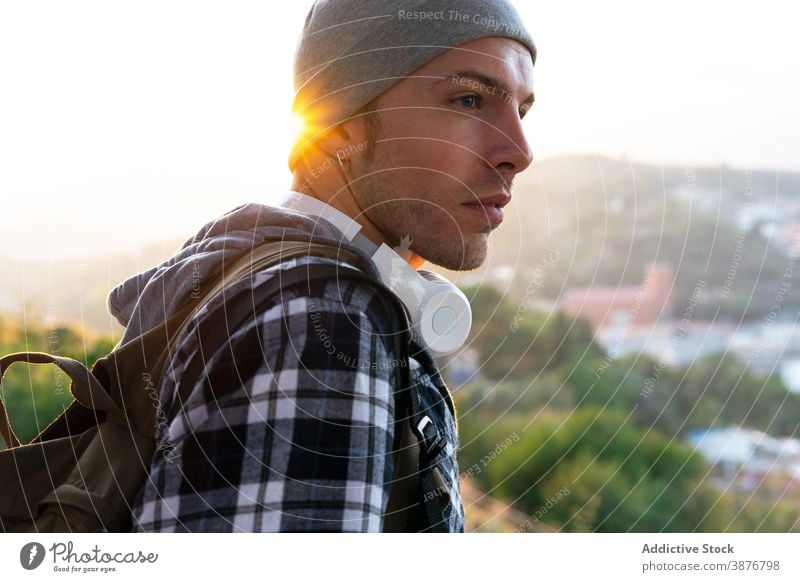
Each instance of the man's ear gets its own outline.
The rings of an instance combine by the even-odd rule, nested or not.
[[[350,140],[350,135],[346,129],[345,130],[344,124],[341,124],[334,130],[339,133],[342,139],[346,140]]]
[[[329,156],[336,157],[338,151],[346,151],[348,147],[361,142],[365,139],[358,136],[365,134],[364,121],[361,117],[355,117],[341,123],[330,131],[323,137],[318,140],[317,145]]]
[[[317,146],[329,157],[335,157],[336,152],[343,147],[346,146],[349,135],[339,125],[317,140]]]

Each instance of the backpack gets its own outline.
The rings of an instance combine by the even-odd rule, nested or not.
[[[343,248],[307,242],[272,239],[242,254],[186,305],[161,324],[114,348],[109,354],[97,360],[90,370],[74,359],[38,352],[19,352],[0,357],[0,381],[12,363],[55,364],[70,377],[73,402],[29,443],[23,445],[15,435],[0,395],[0,434],[8,448],[0,452],[0,532],[131,532],[133,501],[146,480],[155,451],[157,393],[153,396],[179,337],[202,306],[218,293],[261,269],[294,258],[310,255],[348,260],[360,269],[341,268],[332,264],[305,264],[277,273],[245,302],[225,305],[230,329],[236,329],[264,303],[291,286],[324,279],[340,281],[357,278],[386,291],[379,294],[387,303],[387,313],[392,314],[391,330],[409,330],[405,307],[374,275],[361,257]],[[424,413],[410,386],[409,365],[396,367],[400,389],[396,392],[395,469],[387,507],[384,516],[384,531],[398,532],[424,530],[431,517],[441,516],[450,501],[439,469],[426,465],[446,444],[430,418]],[[395,353],[408,362],[409,333],[392,333]],[[188,395],[181,392],[192,388],[192,382],[182,383],[167,418],[174,418]]]

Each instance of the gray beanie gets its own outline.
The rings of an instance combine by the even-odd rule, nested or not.
[[[303,133],[294,145],[289,161],[292,170],[305,146],[350,117],[364,106],[421,66],[453,47],[485,37],[504,37],[517,40],[526,45],[535,61],[536,49],[516,10],[507,0],[316,0],[309,13],[296,51],[294,79],[296,93],[292,111],[304,120]]]

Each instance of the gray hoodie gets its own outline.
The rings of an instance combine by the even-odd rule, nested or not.
[[[325,220],[309,216],[287,208],[248,203],[237,207],[202,227],[198,233],[184,243],[177,253],[161,264],[129,278],[112,290],[107,299],[108,310],[126,329],[120,343],[124,343],[161,323],[187,303],[199,283],[220,270],[223,260],[227,262],[266,238],[273,237],[340,245],[366,258],[364,252],[344,241],[341,231]]]

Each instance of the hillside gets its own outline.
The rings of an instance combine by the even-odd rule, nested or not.
[[[800,222],[800,174],[727,168],[703,168],[661,167],[591,156],[572,156],[539,161],[516,182],[513,202],[507,207],[506,222],[493,234],[490,259],[476,272],[447,275],[465,284],[488,279],[522,298],[534,281],[537,298],[555,298],[570,286],[614,286],[640,283],[646,262],[657,261],[672,263],[676,276],[675,297],[688,297],[700,278],[709,283],[698,313],[711,317],[720,306],[720,316],[736,319],[762,317],[770,304],[786,267],[787,239]],[[174,244],[152,245],[125,255],[98,254],[95,258],[28,262],[0,259],[0,313],[39,313],[44,320],[72,320],[108,333],[118,333],[120,328],[106,313],[105,300],[109,290],[124,278],[160,262],[172,254],[182,242],[176,235]],[[786,298],[790,309],[798,308],[800,295],[793,294]],[[727,284],[724,302],[719,297]]]
[[[639,285],[647,262],[669,263],[675,271],[675,299],[688,298],[700,279],[707,283],[707,289],[695,315],[699,318],[713,317],[719,307],[718,317],[754,319],[765,315],[772,304],[788,263],[787,256],[793,244],[796,256],[800,231],[800,174],[769,171],[747,171],[739,169],[662,167],[589,156],[577,156],[542,161],[519,179],[503,226],[496,231],[492,244],[492,257],[485,267],[471,275],[469,283],[488,279],[502,286],[509,285],[509,295],[519,297],[534,290],[538,298],[556,298],[569,287]],[[794,295],[784,306],[785,312],[800,308],[800,297]]]

